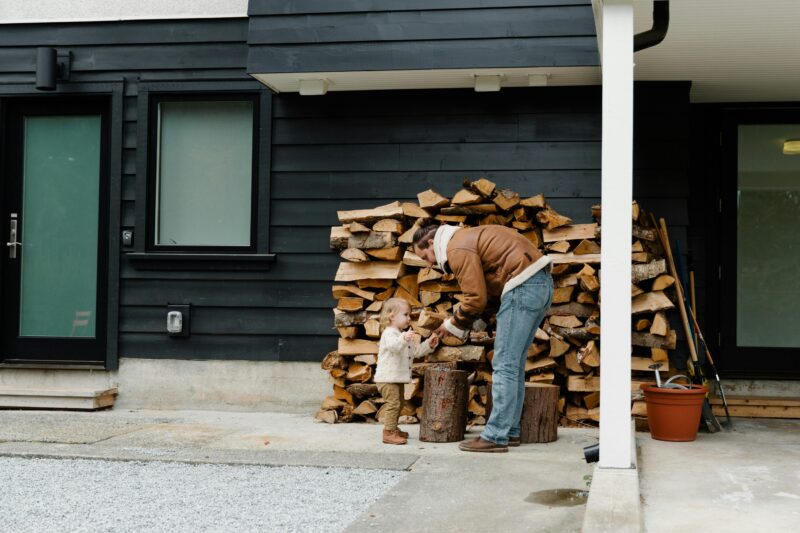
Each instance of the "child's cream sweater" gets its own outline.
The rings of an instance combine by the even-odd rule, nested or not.
[[[382,334],[379,345],[377,368],[373,379],[377,383],[411,383],[411,365],[414,358],[421,357],[432,352],[429,340],[422,342],[417,346],[403,339],[403,333],[393,326],[388,326]]]

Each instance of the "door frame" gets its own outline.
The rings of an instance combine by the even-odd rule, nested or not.
[[[104,360],[101,364],[78,364],[66,362],[48,363],[25,362],[21,363],[0,363],[0,368],[65,368],[69,369],[88,368],[108,370],[117,370],[119,365],[119,355],[118,350],[120,293],[119,289],[120,269],[120,247],[122,204],[123,113],[124,81],[97,83],[60,83],[56,91],[45,93],[36,90],[33,84],[0,85],[0,146],[4,153],[7,143],[4,137],[7,124],[7,105],[17,100],[39,100],[43,102],[72,96],[104,98],[108,105],[108,138],[107,167],[101,175],[107,175],[107,222],[108,226],[105,258],[99,257],[99,265],[105,265],[106,321]],[[6,183],[5,166],[0,169],[0,184]],[[129,210],[132,224],[132,205]]]
[[[771,106],[731,109],[725,111],[721,122],[721,170],[719,186],[720,209],[719,222],[721,245],[719,250],[720,304],[719,310],[721,350],[723,355],[720,367],[725,377],[761,379],[800,379],[800,348],[760,347],[738,347],[736,338],[737,306],[736,279],[738,237],[736,200],[738,177],[738,125],[800,123],[800,104],[779,104]],[[773,361],[769,368],[757,369],[746,361]]]

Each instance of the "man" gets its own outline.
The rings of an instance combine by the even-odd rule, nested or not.
[[[484,430],[478,438],[459,444],[461,450],[475,452],[508,452],[508,446],[520,446],[520,421],[524,397],[524,372],[527,350],[533,340],[536,331],[552,301],[553,289],[550,258],[544,255],[529,241],[513,229],[497,225],[487,225],[471,228],[466,228],[431,223],[422,225],[415,233],[413,243],[415,253],[431,266],[436,265],[444,272],[453,272],[465,297],[454,310],[453,317],[446,320],[435,332],[440,335],[451,335],[464,339],[468,336],[472,323],[481,316],[490,301],[499,302],[494,349],[492,395],[493,408]]]

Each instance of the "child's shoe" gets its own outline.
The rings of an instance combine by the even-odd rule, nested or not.
[[[398,430],[383,430],[383,443],[387,444],[398,445],[404,445],[407,443],[407,439],[399,434]]]

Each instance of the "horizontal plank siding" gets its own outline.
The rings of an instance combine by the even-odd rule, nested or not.
[[[560,2],[523,1],[479,2],[465,1],[431,2],[372,2],[298,3],[278,1],[272,4],[251,0],[249,7],[248,55],[248,72],[255,73],[443,69],[500,67],[569,66],[595,66],[599,64],[594,18],[590,2],[582,1]]]

